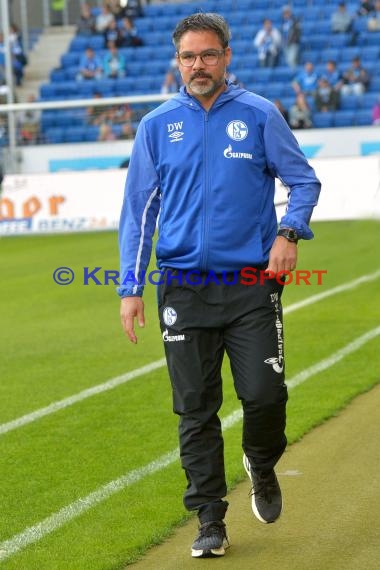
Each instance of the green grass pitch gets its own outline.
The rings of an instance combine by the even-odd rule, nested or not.
[[[124,337],[119,320],[119,302],[114,285],[83,284],[83,267],[102,267],[97,275],[102,278],[104,269],[118,270],[117,235],[104,233],[6,238],[1,240],[0,320],[0,425],[164,357],[162,339],[159,331],[154,286],[148,286],[144,297],[146,308],[146,327],[137,331],[139,342],[135,347]],[[94,396],[0,436],[0,540],[1,544],[111,481],[146,465],[177,447],[177,419],[172,412],[170,387],[165,366],[106,392]],[[116,570],[135,560],[150,545],[161,541],[173,527],[187,517],[181,501],[186,479],[177,461],[129,486],[1,562],[0,545],[0,565],[10,570]],[[373,279],[285,315],[285,337],[288,378],[328,357],[360,336],[380,325],[380,278]],[[283,298],[284,307],[379,270],[378,246],[380,225],[378,221],[344,221],[312,224],[316,240],[300,243],[298,269],[328,270],[321,285],[311,278],[311,285],[286,286]],[[369,389],[380,380],[380,343],[377,337],[290,392],[287,435],[291,443],[342,408],[356,395]],[[241,422],[225,431],[227,476],[231,488],[244,476],[241,461]],[[225,417],[240,407],[233,389],[228,362],[224,361],[224,402],[220,417]],[[53,280],[53,271],[61,265],[74,269],[75,279],[71,285],[59,286]]]

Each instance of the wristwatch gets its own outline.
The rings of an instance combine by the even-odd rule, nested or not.
[[[289,242],[297,244],[298,240],[298,236],[296,231],[294,229],[288,228],[280,228],[277,233],[278,236],[281,236],[286,238]]]

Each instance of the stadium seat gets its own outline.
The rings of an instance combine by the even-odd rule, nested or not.
[[[75,143],[78,142],[84,142],[85,140],[85,132],[84,128],[81,126],[79,127],[70,127],[65,130],[64,138],[65,142]]]
[[[296,70],[289,68],[281,54],[280,65],[274,68],[259,67],[257,51],[253,46],[253,38],[266,16],[279,25],[284,0],[209,0],[200,3],[203,11],[216,11],[225,15],[231,27],[233,56],[233,69],[239,81],[247,88],[272,100],[280,98],[288,109],[294,101],[294,93],[291,84],[292,79],[306,61],[312,61],[318,73],[324,73],[327,60],[335,60],[341,70],[347,68],[353,57],[359,55],[371,76],[370,90],[361,97],[349,96],[342,97],[339,111],[335,113],[313,113],[314,127],[321,128],[340,126],[370,124],[370,113],[380,90],[380,33],[366,31],[364,18],[356,21],[358,36],[355,46],[351,44],[352,34],[330,34],[330,18],[339,0],[294,0],[290,3],[294,13],[300,17],[302,28],[301,62]],[[171,38],[171,33],[178,19],[199,9],[193,2],[163,3],[144,5],[144,17],[135,19],[135,24],[146,45],[119,49],[127,61],[127,73],[125,78],[115,80],[83,81],[76,80],[80,58],[87,46],[91,45],[100,58],[105,55],[104,37],[100,33],[91,37],[75,36],[70,43],[68,51],[60,57],[61,67],[50,72],[50,82],[41,86],[40,100],[81,99],[91,98],[96,91],[106,97],[153,93],[159,93],[164,76],[175,53]],[[86,125],[85,113],[73,113],[58,111],[51,114],[44,112],[41,121],[42,129],[50,142],[77,141],[97,141],[99,128]],[[140,120],[147,109],[134,113],[134,121]],[[314,112],[314,101],[311,97],[312,108]],[[353,12],[353,4],[348,7]]]
[[[99,136],[99,127],[97,126],[86,126],[84,130],[84,137],[85,141],[92,142],[98,141],[97,140]]]
[[[376,75],[378,76],[372,76],[370,80],[370,90],[372,91],[379,92],[380,94],[380,75]]]
[[[352,42],[352,34],[348,33],[340,33],[338,34],[329,34],[326,39],[327,39],[327,43],[328,47],[337,47],[342,48],[346,46],[350,46]]]
[[[320,60],[321,62],[325,63],[330,60],[337,62],[339,62],[341,58],[343,51],[338,48],[327,48],[322,51],[322,52]]]
[[[372,109],[378,99],[379,95],[378,93],[374,92],[367,92],[365,93],[359,97],[359,103],[360,109],[369,110],[367,109]]]
[[[343,64],[347,64],[352,61],[353,57],[360,57],[361,55],[361,50],[359,47],[355,46],[348,46],[341,50],[340,51],[340,60]]]
[[[358,126],[372,125],[372,111],[371,109],[367,110],[363,109],[360,109],[355,112],[355,124]]]
[[[333,127],[334,125],[334,113],[332,112],[322,112],[318,113],[314,113],[312,117],[313,126],[316,128],[326,128]]]
[[[349,110],[339,110],[335,112],[334,123],[335,127],[343,127],[354,126],[355,122],[355,111]]]
[[[309,50],[316,51],[322,50],[326,47],[328,47],[328,39],[325,34],[314,34],[303,37],[302,35],[301,43],[305,48]],[[329,45],[331,47],[335,47],[333,46]]]
[[[285,85],[284,82],[271,82],[266,84],[265,85],[265,91],[266,97],[267,97],[271,100],[281,98],[284,94],[285,89]]]
[[[59,144],[64,142],[64,129],[60,128],[50,128],[45,131],[44,136],[46,140],[46,142],[53,144]]]
[[[366,32],[359,35],[359,43],[361,43],[361,45],[379,47],[380,45],[380,32]]]
[[[340,101],[340,109],[343,110],[352,110],[350,111],[356,110],[359,106],[359,99],[361,98],[355,95],[342,95]]]
[[[369,62],[374,62],[378,64],[379,60],[380,50],[380,45],[376,45],[372,46],[370,45],[366,45],[361,48],[361,57],[363,61],[367,66]]]
[[[40,87],[40,95],[41,99],[46,100],[48,100],[54,97],[55,97],[56,93],[55,88],[55,84],[51,84],[49,83],[47,84],[42,84]]]

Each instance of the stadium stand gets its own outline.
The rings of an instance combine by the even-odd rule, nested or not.
[[[335,60],[340,73],[345,71],[354,57],[360,57],[371,78],[367,91],[361,96],[342,96],[339,108],[336,112],[316,112],[312,96],[307,98],[313,112],[313,126],[317,128],[370,125],[372,106],[380,91],[380,32],[368,32],[365,17],[355,17],[353,33],[332,34],[330,30],[330,18],[339,0],[295,0],[291,3],[294,15],[300,19],[302,27],[301,46],[299,67],[293,70],[287,67],[282,54],[278,66],[271,68],[259,67],[253,39],[264,17],[272,19],[274,25],[281,26],[281,11],[285,0],[210,0],[191,2],[150,4],[145,6],[143,16],[135,19],[134,24],[143,42],[143,46],[119,48],[127,63],[125,77],[117,79],[102,79],[83,81],[76,81],[80,56],[89,44],[102,59],[106,51],[104,36],[99,34],[87,37],[77,35],[72,39],[68,51],[61,56],[60,67],[51,71],[49,81],[40,87],[40,101],[67,99],[90,98],[96,94],[103,96],[133,95],[160,93],[163,78],[175,51],[171,43],[171,32],[178,19],[197,10],[216,11],[225,16],[230,24],[232,33],[233,62],[231,70],[245,87],[271,100],[280,99],[287,109],[294,101],[294,92],[291,86],[291,81],[306,61],[312,61],[321,75],[328,60]],[[74,113],[44,111],[42,117],[42,132],[46,142],[71,142],[79,140],[97,140],[97,127],[86,124],[86,111]],[[136,125],[142,113],[150,109],[132,106]],[[356,14],[357,3],[347,3],[350,13]],[[98,13],[99,8],[93,8],[94,16]]]

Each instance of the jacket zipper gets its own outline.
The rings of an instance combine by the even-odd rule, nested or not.
[[[204,112],[204,122],[203,126],[204,130],[203,144],[204,168],[203,193],[202,223],[201,257],[200,260],[200,271],[207,271],[208,243],[207,238],[209,231],[209,221],[208,217],[209,203],[209,163],[208,140],[208,119],[209,117],[208,112]]]

